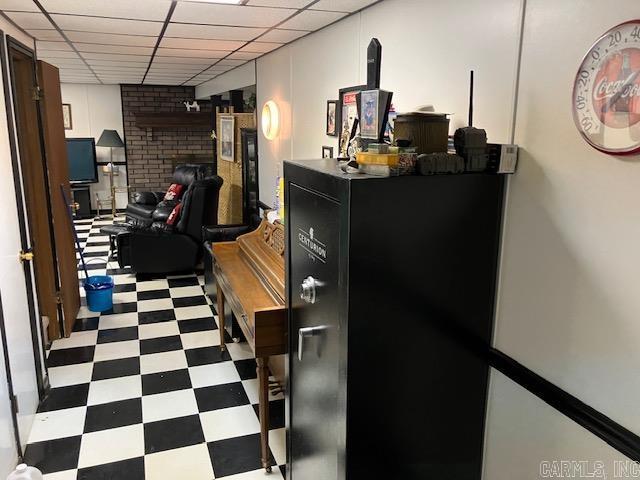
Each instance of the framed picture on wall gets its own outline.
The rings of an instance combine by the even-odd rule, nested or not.
[[[233,116],[225,116],[220,118],[220,160],[231,161],[231,162],[235,161],[235,137],[234,133],[235,125],[235,120]]]
[[[357,94],[368,87],[365,85],[343,88],[339,90],[339,106],[340,120],[339,135],[340,155],[345,157],[354,124],[358,118]]]
[[[361,91],[361,109],[360,109],[362,117],[360,124],[361,137],[364,139],[378,140],[379,136],[378,117],[379,119],[379,99],[378,90]]]
[[[69,104],[62,104],[63,118],[64,129],[66,130],[70,130],[74,127],[72,127],[72,122],[71,105]]]
[[[331,136],[338,136],[338,130],[337,126],[340,124],[339,117],[338,100],[327,100],[326,121],[326,135]]]
[[[325,159],[329,158],[333,158],[333,147],[329,146],[323,146],[322,149],[322,158],[326,158]]]

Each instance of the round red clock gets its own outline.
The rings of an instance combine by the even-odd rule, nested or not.
[[[613,28],[600,37],[584,58],[576,76],[573,92],[573,113],[575,124],[582,135],[591,146],[603,152],[620,155],[640,152],[640,19],[621,24]]]

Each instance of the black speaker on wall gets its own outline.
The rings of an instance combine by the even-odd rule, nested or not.
[[[258,154],[257,129],[241,129],[241,141],[243,168],[243,221],[248,222],[251,216],[255,214],[259,215],[258,164]]]

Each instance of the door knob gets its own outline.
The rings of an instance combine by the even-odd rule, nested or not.
[[[312,276],[308,276],[308,277],[304,279],[300,287],[300,298],[306,302],[312,304],[316,303],[316,287],[318,283]]]
[[[318,335],[325,330],[326,326],[317,326],[315,327],[310,327],[300,328],[298,332],[298,360],[302,362],[303,358],[304,342],[305,338],[310,338]]]
[[[19,258],[20,262],[31,261],[33,260],[34,256],[33,252],[29,250],[30,251],[24,252],[26,251],[20,251],[19,256]]]

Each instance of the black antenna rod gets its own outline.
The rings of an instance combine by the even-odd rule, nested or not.
[[[469,127],[473,127],[473,106],[474,84],[474,72],[475,71],[471,70],[470,75],[470,88],[469,109],[469,118],[468,123]]]

